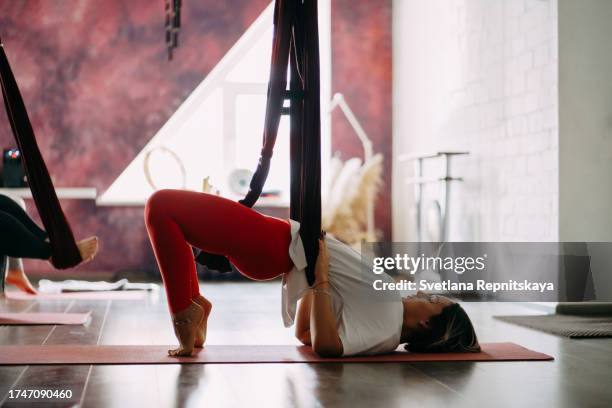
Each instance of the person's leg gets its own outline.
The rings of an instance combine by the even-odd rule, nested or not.
[[[4,210],[22,222],[26,229],[45,240],[47,234],[34,223],[27,215],[25,211],[25,201],[21,198],[10,197],[0,194],[0,210]],[[6,272],[6,283],[13,285],[25,292],[32,294],[36,294],[36,290],[25,273],[23,266],[23,262],[21,258],[8,257],[8,268]],[[19,208],[15,207],[16,204]]]
[[[208,252],[226,255],[247,276],[253,279],[269,279],[289,271],[293,265],[287,253],[291,237],[289,224],[284,221],[262,215],[236,202],[212,195],[178,190],[163,190],[155,193],[148,201],[145,211],[146,224],[165,286],[176,334],[181,346],[168,352],[173,356],[190,355],[194,347],[202,347],[206,336],[206,322],[212,306],[206,299],[200,296],[194,259],[190,244]]]
[[[20,290],[30,294],[36,294],[37,292],[27,276],[24,271],[22,259],[20,258],[14,258],[10,257],[8,260],[8,269],[6,273],[6,283],[16,286]]]
[[[31,258],[48,260],[51,256],[51,249],[50,244],[41,237],[34,234],[16,218],[11,214],[0,210],[0,253],[2,257],[6,257],[6,267],[0,278],[2,285],[6,282],[14,285],[25,292],[32,293],[37,293],[29,281],[23,270],[20,258]]]
[[[48,260],[53,256],[47,233],[32,221],[20,205],[7,196],[0,195],[0,253],[9,257],[8,270],[5,276],[0,276],[9,283],[28,293],[35,294],[36,291],[25,274],[21,258]],[[90,237],[77,243],[83,262],[88,262],[95,256],[98,246],[98,237]]]
[[[0,211],[10,214],[22,224],[28,231],[39,239],[44,240],[48,238],[47,233],[42,229],[33,221],[22,207],[12,199],[10,197],[0,194]]]
[[[51,256],[51,248],[49,243],[42,237],[34,233],[19,220],[11,214],[0,209],[0,253],[15,258],[30,258],[48,260]]]
[[[153,247],[165,284],[171,311],[177,312],[188,307],[193,297],[199,294],[195,264],[190,244],[206,251],[227,256],[238,269],[249,278],[259,280],[270,279],[289,271],[293,265],[288,253],[288,248],[291,238],[289,223],[285,221],[263,215],[234,201],[208,194],[177,190],[162,190],[157,192],[149,199],[145,210],[147,227]]]

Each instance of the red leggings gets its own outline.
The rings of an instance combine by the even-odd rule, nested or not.
[[[149,235],[163,279],[171,312],[175,313],[183,310],[190,305],[191,299],[199,295],[199,288],[195,264],[191,245],[208,252],[227,256],[243,275],[255,280],[265,280],[274,278],[291,270],[293,265],[288,253],[291,236],[291,229],[288,221],[263,215],[236,202],[215,195],[179,190],[159,190],[150,197],[145,208],[145,219]]]

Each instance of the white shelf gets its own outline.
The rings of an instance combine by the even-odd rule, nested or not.
[[[281,198],[272,198],[260,197],[254,206],[254,208],[289,208],[290,204],[289,202]],[[145,206],[147,200],[127,200],[125,201],[117,201],[109,202],[97,201],[97,206]],[[235,201],[241,198],[229,197],[225,197]]]
[[[59,199],[76,199],[95,200],[97,197],[97,192],[96,188],[86,187],[76,187],[72,188],[56,188],[55,190]],[[0,194],[25,199],[32,199],[32,194],[29,188],[0,188]]]
[[[92,200],[96,200],[98,206],[144,206],[147,200],[135,200],[131,201],[127,200],[122,202],[114,201],[111,203],[101,202],[97,200],[97,192],[96,188],[84,187],[78,187],[74,188],[56,188],[55,190],[59,199],[69,199]],[[255,204],[254,208],[289,208],[289,202],[281,198],[271,198],[261,197]],[[17,198],[28,199],[32,199],[32,194],[29,188],[0,188],[0,194]],[[240,198],[228,197],[236,201]]]

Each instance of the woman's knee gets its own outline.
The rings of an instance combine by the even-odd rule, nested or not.
[[[153,220],[161,215],[167,214],[169,208],[171,208],[170,202],[172,201],[173,190],[166,189],[162,189],[155,192],[149,197],[145,206],[145,219],[147,224]]]

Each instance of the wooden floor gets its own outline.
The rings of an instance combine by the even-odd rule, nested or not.
[[[521,362],[377,364],[274,364],[210,365],[70,366],[0,366],[0,398],[3,406],[26,406],[25,400],[9,400],[8,391],[14,389],[50,388],[71,389],[73,399],[44,406],[125,407],[293,407],[404,407],[408,406],[511,407],[612,407],[612,339],[574,340],[553,336],[491,319],[493,314],[539,314],[536,309],[509,303],[473,303],[466,305],[482,342],[512,341],[556,357],[554,362]],[[94,312],[90,326],[0,327],[0,344],[175,344],[163,292],[145,301],[0,301],[0,308],[5,311]],[[282,327],[280,312],[280,282],[262,283],[213,283],[202,285],[202,292],[215,304],[209,323],[208,344],[296,344],[291,331]]]

